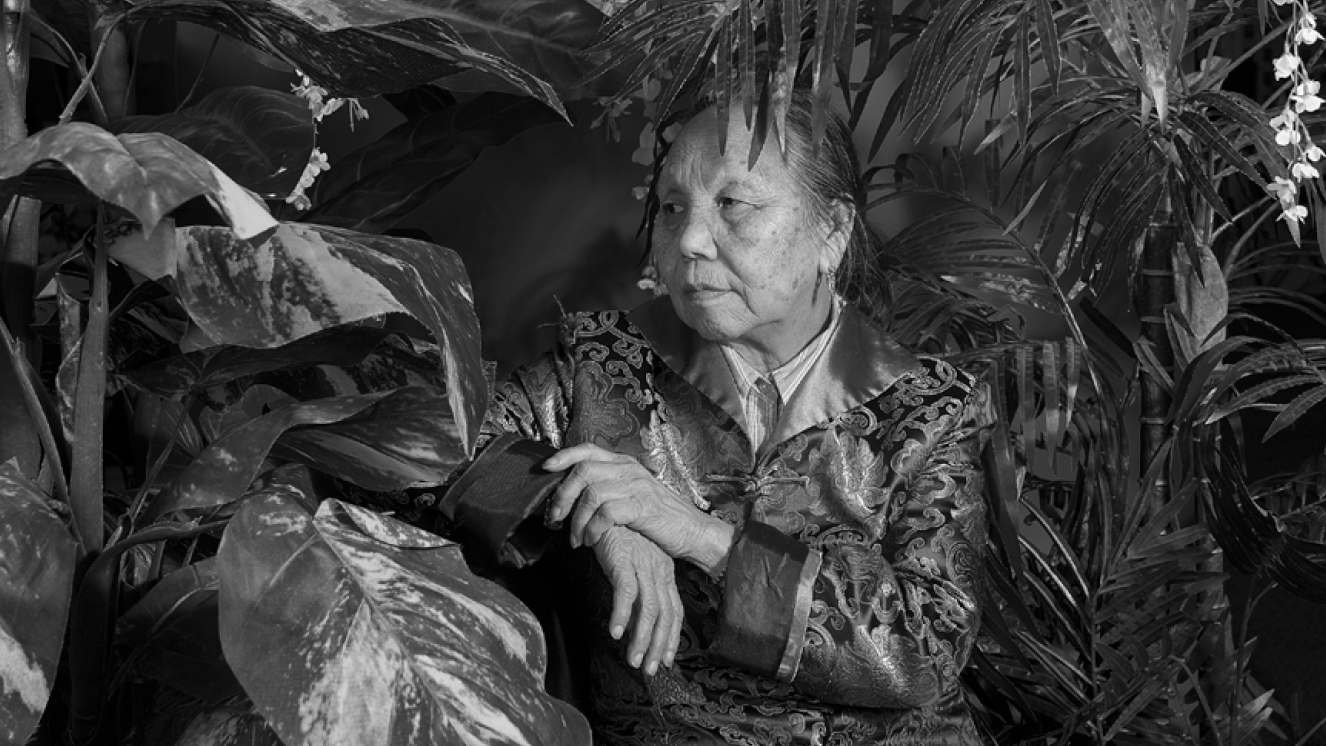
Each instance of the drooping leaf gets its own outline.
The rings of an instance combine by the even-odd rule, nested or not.
[[[420,321],[433,335],[441,353],[440,360],[463,451],[470,452],[487,402],[487,386],[480,357],[478,324],[464,267],[454,252],[423,241],[365,234],[324,226],[284,223],[258,245],[242,240],[225,228],[199,226],[180,229],[173,269],[156,265],[135,267],[143,271],[172,271],[181,303],[210,343],[268,348],[282,346],[321,330],[389,313],[405,313]]]
[[[500,145],[526,129],[558,121],[551,111],[529,99],[505,94],[490,93],[407,122],[337,162],[336,167],[317,181],[309,197],[314,205],[300,220],[372,233],[385,231],[429,199],[472,164],[485,148]]]
[[[5,527],[0,536],[0,739],[8,743],[25,744],[44,711],[56,674],[71,598],[76,546],[64,522],[50,507],[36,486],[9,462],[0,465],[0,524]]]
[[[240,1],[182,0],[166,5],[145,2],[135,5],[135,17],[161,17],[184,20],[226,33],[283,60],[310,75],[334,95],[364,97],[404,90],[448,76],[467,73],[467,89],[479,89],[475,74],[486,76],[500,87],[513,87],[563,113],[561,91],[570,91],[595,61],[586,51],[604,18],[591,4],[574,0],[407,0],[387,4],[337,0],[312,5],[296,0],[276,0],[257,5]]]
[[[263,349],[231,346],[220,346],[183,354],[123,373],[136,384],[160,396],[174,398],[189,392],[212,387],[243,377],[299,366],[325,363],[337,366],[349,366],[360,362],[393,333],[381,328],[354,325],[346,327],[335,327],[306,336],[279,347]]]
[[[225,504],[240,498],[249,487],[274,443],[289,428],[301,425],[327,424],[345,419],[368,408],[384,395],[360,395],[288,405],[231,429],[211,444],[164,490],[152,500],[147,517],[152,518],[176,510],[211,507]]]
[[[117,621],[116,642],[130,649],[127,665],[140,674],[164,683],[186,694],[203,701],[218,702],[242,693],[242,689],[223,656],[218,629],[218,592],[219,582],[215,558],[208,558],[166,575]]]
[[[540,629],[532,615],[500,587],[471,576],[455,544],[382,516],[329,499],[311,516],[288,497],[270,493],[249,500],[228,526],[219,554],[221,582],[221,636],[227,659],[260,711],[287,745],[479,743],[486,744],[588,744],[589,727],[579,712],[540,691],[547,658]]]
[[[212,162],[243,187],[268,197],[285,198],[298,183],[315,145],[315,130],[308,102],[294,95],[256,86],[218,88],[194,104],[175,113],[152,116],[132,116],[112,122],[109,129],[115,134],[157,132],[173,137]]]
[[[188,200],[202,196],[212,202],[242,237],[251,239],[276,225],[264,206],[209,161],[169,136],[155,133],[131,133],[115,136],[91,124],[73,122],[45,129],[0,153],[0,207],[15,193],[56,202],[88,201],[88,194],[129,211],[150,233],[166,214]]]
[[[398,490],[407,487],[437,485],[464,460],[464,455],[458,446],[459,434],[455,432],[450,407],[445,397],[436,389],[414,386],[400,389],[361,413],[338,423],[286,433],[277,444],[276,452],[368,489],[380,491]]]

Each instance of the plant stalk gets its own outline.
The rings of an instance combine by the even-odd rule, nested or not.
[[[1174,224],[1169,197],[1165,195],[1143,237],[1141,277],[1137,309],[1141,324],[1140,343],[1149,346],[1159,366],[1173,381],[1175,357],[1165,321],[1165,307],[1175,301],[1175,288],[1171,257],[1178,240],[1178,228]],[[1166,418],[1173,400],[1163,381],[1143,366],[1139,366],[1141,389],[1141,469],[1146,470],[1167,438]],[[1171,489],[1167,470],[1162,470],[1156,480],[1151,503],[1157,508],[1168,501]]]
[[[131,87],[132,65],[129,37],[123,24],[124,10],[117,2],[95,1],[88,5],[89,23],[92,33],[92,45],[100,59],[94,62],[91,68],[108,119],[113,121],[133,113],[133,95]]]
[[[5,207],[0,219],[0,315],[17,342],[17,348],[35,367],[38,362],[38,349],[32,329],[32,304],[38,257],[38,232],[40,217],[40,202],[25,198],[17,198]],[[26,101],[29,72],[29,45],[31,16],[29,0],[0,0],[0,50],[4,58],[0,70],[0,152],[26,139]],[[0,462],[16,459],[21,473],[35,481],[40,469],[41,449],[34,425],[28,417],[26,403],[15,393],[20,390],[15,370],[17,365],[0,365]]]
[[[93,281],[86,325],[83,335],[79,357],[74,409],[74,439],[70,483],[72,510],[87,553],[94,555],[101,551],[103,544],[103,447],[104,413],[107,367],[106,356],[109,320],[107,267],[106,208],[103,202],[98,208],[97,238],[95,251],[92,257]]]

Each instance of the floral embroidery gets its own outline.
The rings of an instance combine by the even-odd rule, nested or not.
[[[561,445],[595,441],[636,457],[657,477],[700,507],[734,524],[758,519],[820,553],[798,671],[792,681],[779,681],[711,662],[708,650],[718,630],[723,588],[688,563],[677,563],[677,580],[686,612],[675,667],[650,679],[625,664],[620,645],[604,637],[590,654],[596,742],[616,744],[706,743],[778,744],[979,744],[957,677],[974,643],[978,622],[979,556],[985,541],[983,480],[978,461],[991,421],[989,395],[976,379],[939,360],[927,359],[875,397],[775,446],[758,462],[734,420],[658,359],[641,333],[620,313],[575,314],[563,325],[562,350],[525,367],[498,389],[488,428],[517,431]],[[605,628],[612,598],[596,564],[581,557],[571,563],[596,629]]]

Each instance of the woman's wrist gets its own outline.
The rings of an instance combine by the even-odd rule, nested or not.
[[[712,577],[722,577],[726,567],[727,560],[736,537],[735,527],[718,519],[712,519],[702,524],[702,529],[694,548],[687,559]]]

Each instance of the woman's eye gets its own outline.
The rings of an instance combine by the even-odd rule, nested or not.
[[[660,213],[665,216],[674,216],[680,214],[682,211],[682,207],[679,203],[673,202],[663,202],[659,208]]]

